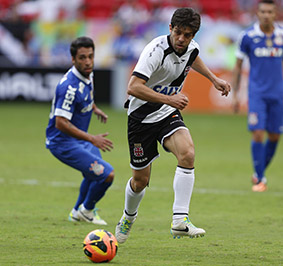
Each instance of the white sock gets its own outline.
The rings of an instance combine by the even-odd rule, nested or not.
[[[125,193],[125,209],[124,211],[126,219],[130,220],[130,221],[134,219],[137,215],[138,209],[141,201],[145,194],[145,190],[144,188],[141,192],[137,193],[132,190],[130,183],[132,178],[130,178],[126,186]]]
[[[194,183],[195,178],[194,173],[194,169],[188,169],[177,166],[173,183],[174,194],[173,213],[173,224],[182,220],[187,216],[188,216],[189,210],[190,201],[192,194]]]

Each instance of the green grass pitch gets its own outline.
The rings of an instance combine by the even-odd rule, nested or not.
[[[252,171],[250,155],[250,135],[246,129],[246,115],[223,115],[195,114],[185,113],[184,119],[193,137],[196,151],[196,161],[195,166],[196,180],[190,208],[190,218],[194,224],[207,230],[206,237],[198,239],[173,239],[170,234],[173,196],[172,185],[176,162],[172,154],[168,154],[159,147],[161,157],[154,162],[150,184],[139,210],[139,215],[127,242],[119,247],[117,256],[109,264],[116,265],[162,265],[283,265],[283,180],[282,167],[283,147],[280,143],[275,157],[266,173],[268,180],[268,191],[263,193],[252,193],[250,179]],[[55,159],[45,147],[45,130],[48,120],[50,104],[28,103],[22,102],[10,103],[0,102],[0,109],[0,255],[0,265],[91,265],[82,250],[82,243],[86,234],[95,229],[102,228],[114,233],[116,224],[122,215],[125,185],[131,174],[126,135],[126,112],[116,111],[106,106],[99,106],[110,116],[107,125],[99,123],[94,116],[89,132],[97,133],[110,132],[109,137],[114,143],[114,151],[103,153],[104,159],[110,162],[115,168],[115,182],[98,205],[102,217],[108,222],[108,226],[100,226],[84,223],[75,224],[67,221],[68,214],[76,200],[81,179],[80,173],[64,165]]]

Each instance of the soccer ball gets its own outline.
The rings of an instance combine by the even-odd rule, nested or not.
[[[96,263],[107,262],[111,261],[115,256],[117,252],[118,246],[118,245],[117,241],[115,237],[111,232],[101,229],[96,229],[98,230],[91,231],[85,238],[83,244],[83,249],[85,254],[91,261]]]

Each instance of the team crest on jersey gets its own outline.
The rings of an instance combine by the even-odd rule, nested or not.
[[[144,151],[143,148],[140,143],[138,144],[134,144],[134,150],[133,148],[134,154],[137,158],[138,157],[142,157],[144,155]]]
[[[184,73],[184,77],[185,75],[186,77],[189,72],[191,67],[189,66],[188,65],[185,69]]]
[[[253,126],[257,124],[258,122],[258,114],[256,113],[249,113],[248,117],[248,121],[249,125],[252,125]]]
[[[272,47],[273,46],[273,42],[271,38],[267,38],[265,42],[266,46],[268,47]]]
[[[104,170],[104,166],[101,164],[100,164],[96,161],[93,162],[95,163],[91,163],[91,168],[90,166],[89,170],[94,172],[94,174],[99,176],[99,175],[103,174]]]

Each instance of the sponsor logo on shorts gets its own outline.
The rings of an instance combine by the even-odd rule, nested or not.
[[[104,166],[101,164],[100,164],[96,161],[93,162],[95,163],[91,163],[91,168],[90,166],[89,170],[94,172],[94,174],[99,176],[99,175],[103,174],[104,170]]]
[[[248,123],[251,125],[256,125],[258,122],[258,114],[256,113],[249,113],[248,118]]]
[[[138,144],[134,144],[134,148],[133,151],[135,156],[138,157],[142,157],[144,155],[144,151],[143,148],[140,143]]]
[[[137,159],[133,159],[133,162],[137,163],[141,163],[148,160],[147,156],[146,158],[140,159],[135,160]]]

